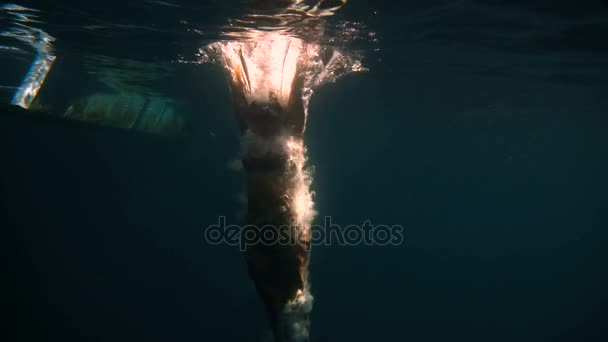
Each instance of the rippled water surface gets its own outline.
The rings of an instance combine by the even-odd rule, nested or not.
[[[378,50],[375,32],[366,29],[363,22],[347,18],[330,18],[341,6],[340,2],[319,7],[313,2],[303,2],[296,5],[262,2],[224,1],[192,2],[136,1],[97,4],[92,2],[6,3],[1,6],[2,41],[1,50],[6,69],[1,81],[2,101],[28,108],[52,112],[58,115],[115,124],[124,119],[125,113],[110,114],[112,106],[130,107],[128,111],[136,111],[151,104],[155,112],[168,111],[171,117],[168,132],[174,132],[187,124],[187,97],[193,82],[200,82],[184,75],[212,60],[203,49],[212,42],[246,40],[264,32],[292,38],[334,49],[349,50],[344,54],[361,57],[368,51]],[[149,131],[154,124],[147,124],[139,127]],[[155,129],[162,130],[160,123]]]
[[[514,79],[526,82],[542,82],[596,86],[606,83],[606,44],[602,38],[607,29],[605,5],[600,1],[586,1],[572,8],[562,3],[477,1],[413,1],[403,5],[393,2],[351,1],[341,8],[314,15],[302,14],[314,7],[315,1],[304,1],[300,6],[303,10],[285,10],[288,6],[277,1],[151,1],[83,1],[41,1],[3,2],[0,13],[0,55],[5,69],[0,80],[1,101],[9,102],[23,82],[23,78],[37,57],[48,55],[56,57],[35,107],[62,113],[85,96],[105,92],[147,95],[163,97],[182,102],[196,80],[179,74],[201,69],[200,48],[220,39],[243,39],[254,30],[277,32],[338,49],[361,58],[365,67],[376,73],[387,72],[407,79],[409,72],[431,69],[497,79]]]

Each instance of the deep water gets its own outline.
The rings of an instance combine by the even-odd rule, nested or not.
[[[363,20],[381,37],[378,54],[370,53],[370,72],[350,75],[318,90],[312,99],[306,135],[319,220],[330,215],[338,225],[360,224],[366,220],[405,227],[405,243],[400,246],[316,246],[312,251],[311,280],[315,303],[312,319],[312,341],[604,341],[608,339],[608,207],[607,203],[608,47],[606,42],[608,6],[602,1],[563,2],[435,1],[397,5],[393,1],[369,2],[351,0],[347,14]],[[0,108],[0,249],[2,253],[0,301],[5,320],[3,341],[263,341],[267,322],[238,248],[205,244],[201,234],[223,214],[236,223],[243,205],[237,199],[243,188],[242,176],[227,166],[238,154],[238,134],[227,86],[220,71],[208,66],[179,66],[168,91],[182,96],[196,117],[187,134],[175,138],[29,114],[7,105]],[[49,84],[75,81],[73,71],[65,75],[49,74]],[[78,35],[69,34],[71,59],[77,59]],[[61,86],[44,96],[63,96]]]

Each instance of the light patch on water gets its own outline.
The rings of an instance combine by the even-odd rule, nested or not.
[[[56,39],[43,30],[35,27],[34,24],[41,23],[38,19],[38,11],[36,10],[9,3],[0,6],[0,11],[8,16],[12,25],[5,30],[0,31],[0,37],[8,38],[17,44],[24,44],[33,50],[35,56],[28,71],[24,77],[13,97],[11,104],[19,106],[28,110],[45,81],[47,76],[53,65],[56,58],[53,45]],[[3,50],[21,51],[20,47],[3,46]]]
[[[224,67],[233,84],[243,85],[240,90],[246,95],[248,103],[269,103],[276,98],[282,108],[286,108],[293,92],[293,81],[298,77],[302,79],[301,94],[305,113],[307,114],[308,105],[315,89],[323,84],[335,82],[340,77],[353,72],[360,72],[366,70],[359,59],[343,53],[335,48],[323,46],[313,43],[307,43],[303,40],[276,32],[267,32],[259,31],[256,36],[251,33],[246,40],[226,40],[213,43],[201,48],[199,52],[199,63],[203,64],[208,63],[216,64]]]

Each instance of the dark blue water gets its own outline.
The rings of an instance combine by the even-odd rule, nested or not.
[[[607,152],[608,102],[608,5],[602,1],[409,1],[351,1],[336,18],[363,22],[381,38],[376,46],[354,41],[352,49],[363,49],[370,72],[350,75],[318,90],[312,99],[306,137],[311,165],[315,166],[314,188],[319,219],[328,215],[341,225],[360,224],[364,221],[405,226],[405,243],[400,246],[316,246],[312,253],[311,278],[315,304],[312,319],[312,341],[605,341],[608,337],[608,259]],[[98,86],[86,78],[85,55],[97,54],[172,67],[171,75],[144,88],[179,98],[192,118],[185,134],[173,137],[34,115],[4,105],[0,119],[0,214],[2,265],[1,299],[6,341],[261,341],[266,333],[266,319],[238,248],[205,244],[201,235],[222,214],[235,221],[242,207],[237,198],[243,187],[242,176],[226,166],[238,153],[238,134],[223,73],[210,66],[170,64],[178,56],[186,56],[206,39],[183,31],[179,19],[195,21],[197,27],[219,25],[225,18],[238,14],[242,1],[175,1],[187,8],[172,17],[168,10],[144,10],[144,1],[103,2],[33,1],[19,3],[46,11],[46,29],[57,38],[58,61],[47,82],[56,85],[42,93],[55,107]],[[96,37],[77,27],[100,21],[162,28],[163,33],[114,28]],[[19,79],[23,73],[0,65],[0,73]]]

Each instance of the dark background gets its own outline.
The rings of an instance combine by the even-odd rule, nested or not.
[[[312,290],[316,298],[312,329],[313,341],[604,341],[608,339],[608,232],[606,130],[608,126],[607,7],[605,1],[454,1],[366,2],[353,0],[343,11],[366,22],[381,38],[379,54],[370,54],[371,71],[350,76],[318,90],[311,103],[307,137],[311,164],[315,166],[314,191],[320,219],[329,214],[338,225],[359,224],[368,219],[377,224],[400,224],[406,228],[403,247],[319,246],[313,250],[311,270]],[[236,128],[219,70],[179,68],[185,94],[201,115],[189,136],[173,138],[29,116],[13,108],[3,107],[0,122],[0,203],[1,251],[0,304],[5,314],[5,340],[24,341],[260,341],[264,339],[265,317],[237,248],[206,245],[200,234],[222,214],[236,222],[241,206],[236,198],[244,185],[240,176],[226,165],[238,152]],[[103,3],[108,12],[119,11],[116,3]],[[68,40],[76,50],[77,35]]]

